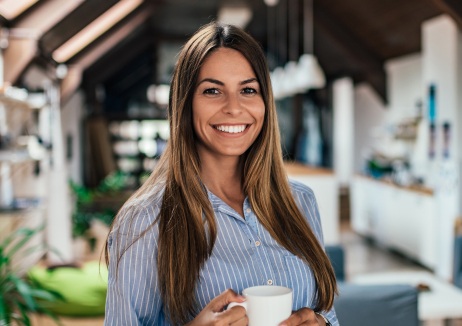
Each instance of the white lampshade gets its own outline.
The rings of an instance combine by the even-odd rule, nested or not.
[[[288,61],[284,67],[284,79],[282,85],[283,93],[287,96],[291,96],[296,94],[299,90],[299,88],[294,78],[296,75],[299,68],[298,67],[298,63],[295,61]]]
[[[283,68],[282,67],[278,67],[274,69],[274,70],[270,75],[271,80],[272,84],[273,94],[275,100],[281,99],[287,96],[285,92],[284,86],[283,86],[285,78],[285,72]]]
[[[303,54],[300,58],[298,64],[298,70],[296,74],[293,78],[298,87],[303,90],[323,88],[325,85],[325,76],[323,71],[318,62],[317,58],[312,54]]]

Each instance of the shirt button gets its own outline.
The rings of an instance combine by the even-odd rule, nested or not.
[[[249,208],[247,208],[246,211],[247,213],[251,213],[251,209]]]
[[[272,285],[273,284],[273,280],[269,279],[267,282],[268,285]]]
[[[257,247],[261,245],[261,242],[257,240],[255,243],[255,244]]]

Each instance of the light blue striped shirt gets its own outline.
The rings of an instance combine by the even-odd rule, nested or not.
[[[196,286],[196,298],[200,308],[204,308],[210,301],[228,288],[240,294],[246,287],[268,284],[285,286],[293,289],[293,311],[305,307],[315,307],[316,283],[312,272],[307,264],[277,243],[260,223],[253,212],[248,200],[244,201],[244,211],[245,219],[218,197],[209,192],[209,198],[215,214],[218,230],[216,242],[211,256],[205,263]],[[109,271],[109,281],[106,305],[105,325],[170,325],[163,314],[157,274],[157,249],[158,225],[156,224],[139,240],[134,243],[124,254],[117,269],[117,261],[121,248],[126,248],[139,233],[144,231],[156,219],[161,203],[162,191],[158,191],[155,195],[144,197],[128,205],[121,211],[118,224],[114,228],[109,237],[110,258]],[[319,241],[323,244],[323,239],[319,213],[315,197],[311,189],[300,183],[291,181],[290,185],[295,199]],[[333,325],[339,325],[333,309],[323,313]]]

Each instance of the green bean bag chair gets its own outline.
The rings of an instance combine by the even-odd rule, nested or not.
[[[48,309],[57,315],[76,316],[93,316],[104,315],[107,289],[108,272],[105,264],[97,261],[92,261],[84,264],[80,267],[61,267],[49,268],[36,266],[29,271],[28,275],[30,279],[38,283],[44,288],[58,292],[63,296],[64,300],[46,304]]]

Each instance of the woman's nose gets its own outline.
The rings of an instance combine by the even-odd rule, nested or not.
[[[227,100],[224,107],[224,112],[228,114],[232,114],[233,115],[238,114],[242,112],[242,104],[239,99],[238,96],[230,95]]]

